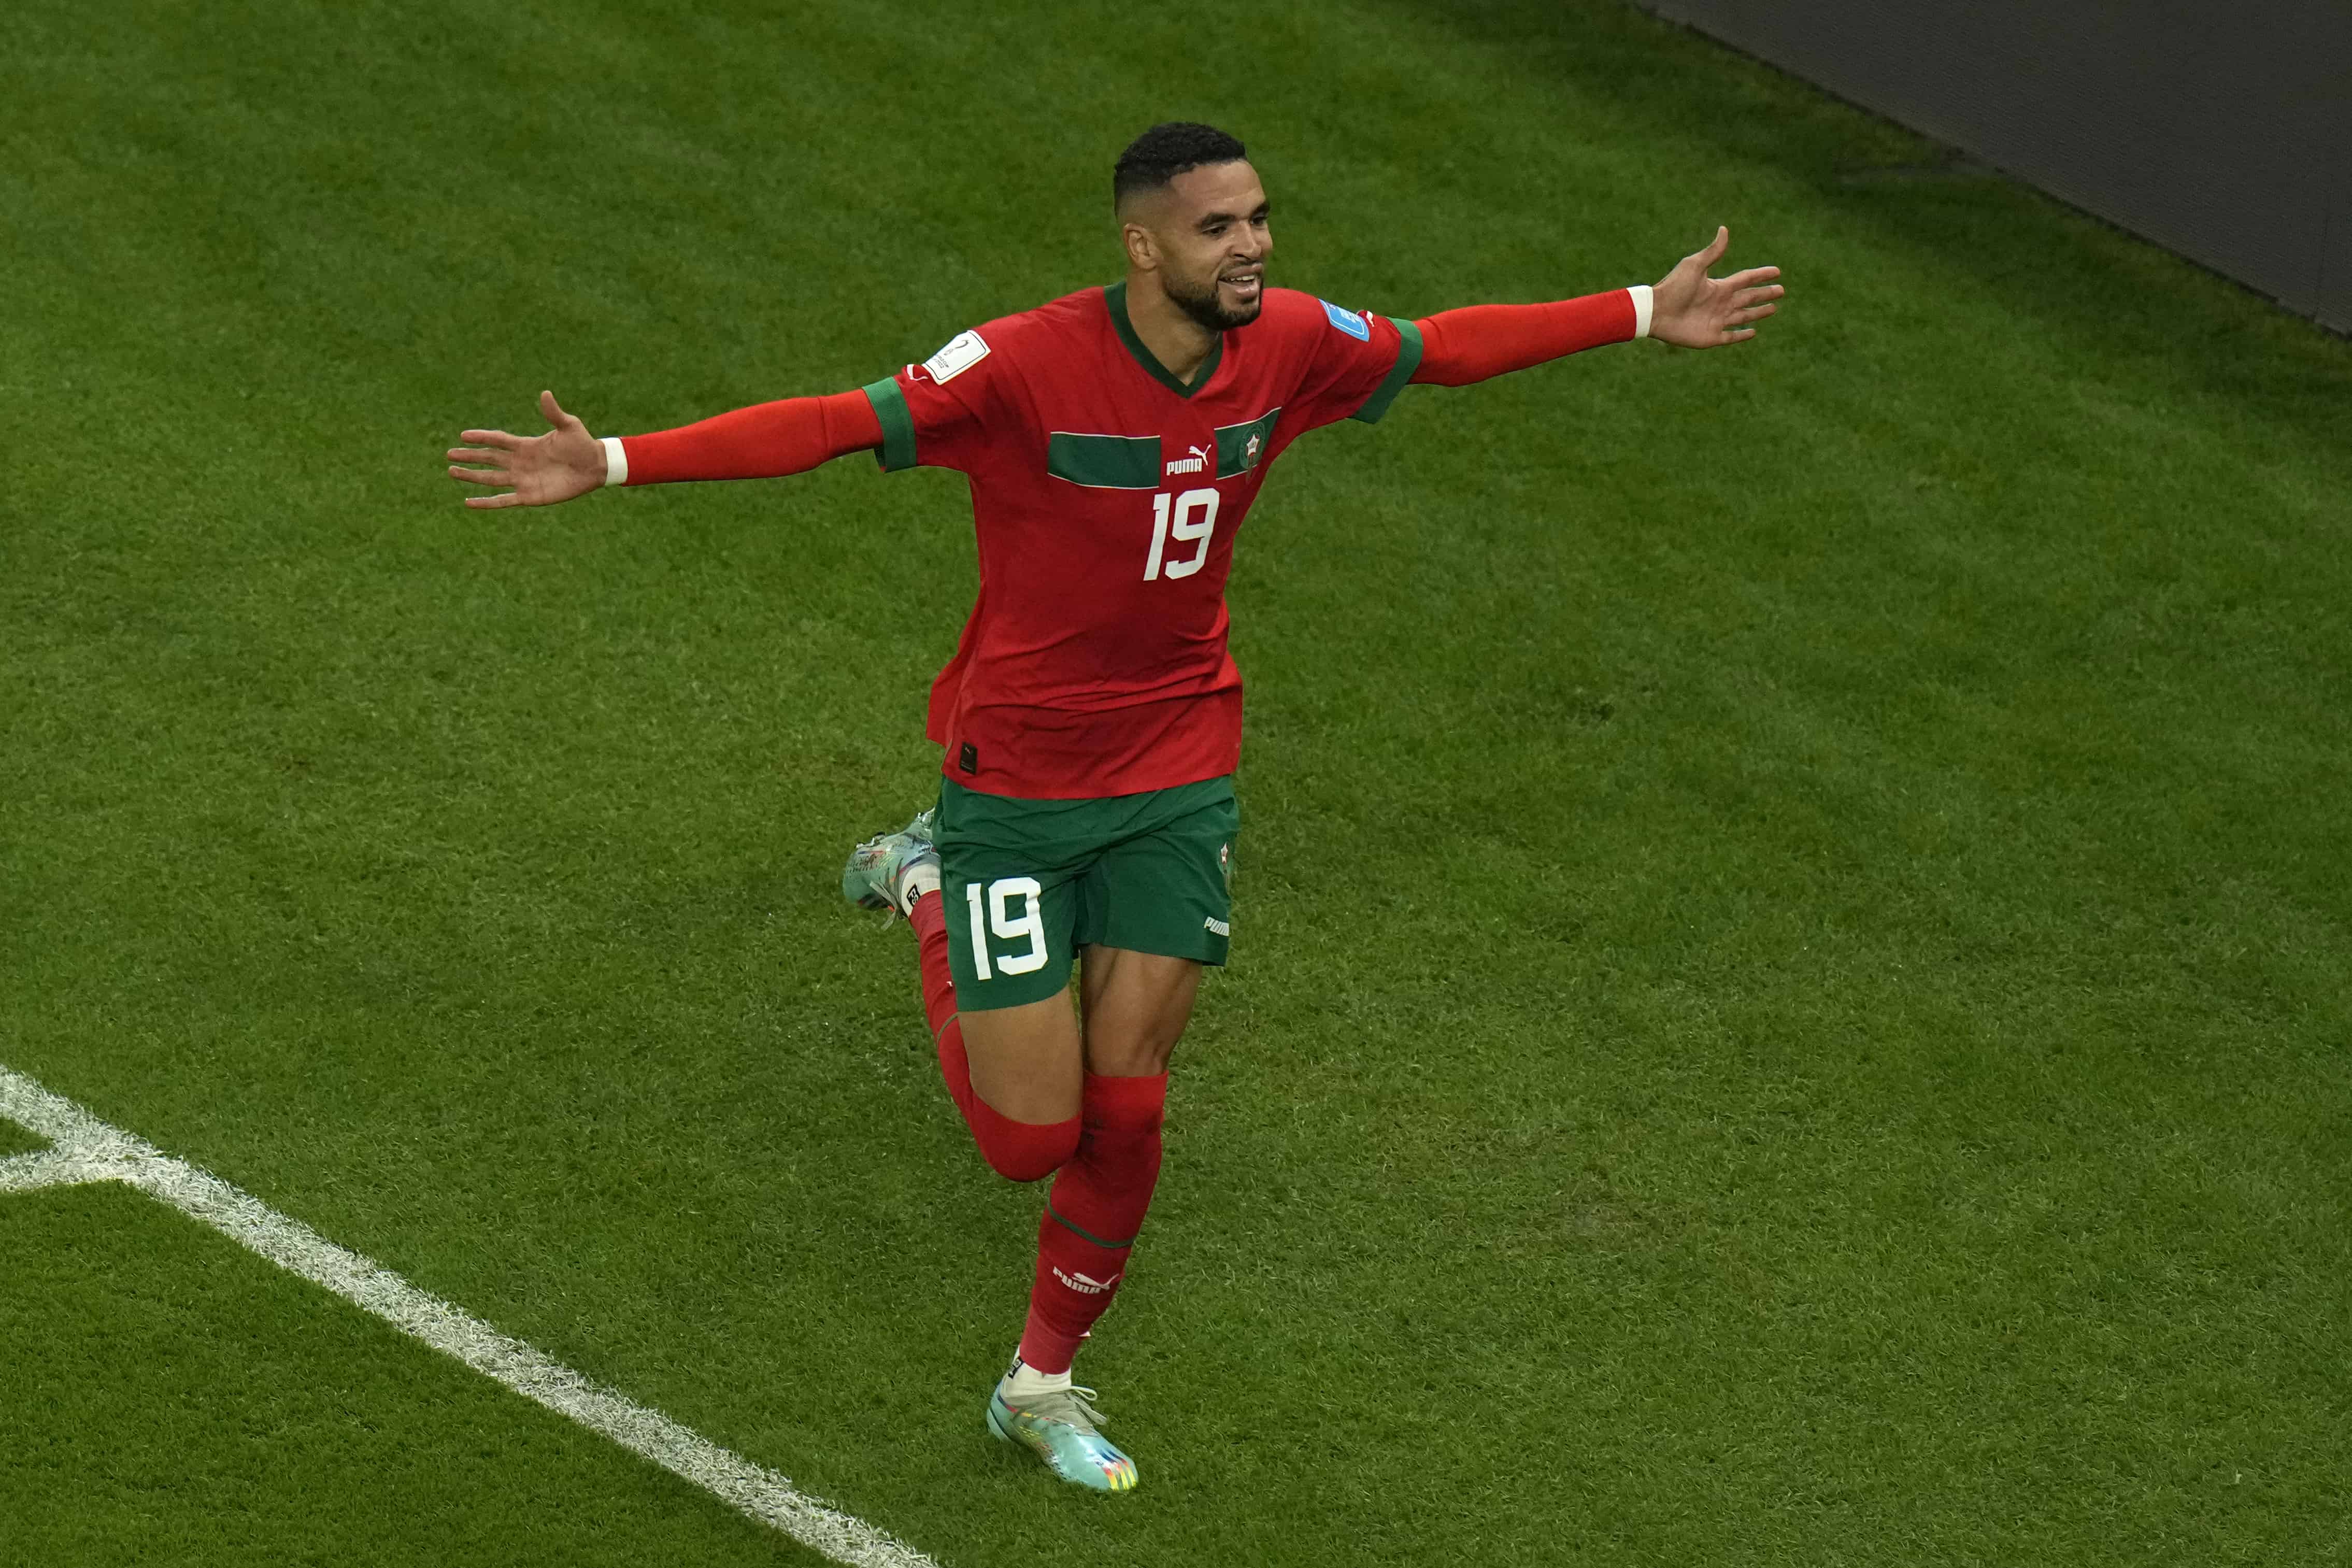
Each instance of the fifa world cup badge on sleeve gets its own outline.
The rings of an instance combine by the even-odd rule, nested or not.
[[[967,330],[950,341],[923,363],[923,367],[935,384],[945,384],[980,362],[990,353],[990,347],[976,331]]]
[[[1319,301],[1322,305],[1330,324],[1339,330],[1360,341],[1369,342],[1371,333],[1367,316],[1342,309],[1327,301]]]

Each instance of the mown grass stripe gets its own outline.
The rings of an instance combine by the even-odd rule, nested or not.
[[[197,1167],[165,1154],[21,1074],[0,1066],[0,1115],[54,1142],[56,1149],[0,1162],[0,1193],[90,1181],[121,1180],[210,1226],[247,1248],[335,1294],[530,1400],[594,1430],[835,1562],[868,1568],[935,1568],[934,1560],[857,1519],[799,1491],[788,1479],[725,1449],[660,1413],[596,1384],[522,1341],[515,1340]]]

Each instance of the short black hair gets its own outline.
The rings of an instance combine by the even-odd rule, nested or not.
[[[1195,122],[1164,122],[1152,127],[1135,139],[1119,156],[1113,172],[1114,204],[1135,193],[1164,187],[1177,175],[1201,165],[1239,161],[1246,158],[1246,149],[1239,140],[1212,126]]]

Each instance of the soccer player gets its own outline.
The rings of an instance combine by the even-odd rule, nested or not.
[[[945,1084],[989,1165],[1015,1181],[1054,1178],[1039,1224],[1030,1308],[1013,1363],[986,1404],[989,1428],[1034,1449],[1063,1480],[1109,1492],[1136,1485],[1135,1463],[1102,1436],[1092,1392],[1071,1384],[1074,1354],[1119,1289],[1160,1172],[1168,1061],[1191,1014],[1203,967],[1227,960],[1242,685],[1226,647],[1225,587],[1235,536],[1275,461],[1299,436],[1343,417],[1377,423],[1407,384],[1464,385],[1593,347],[1647,336],[1697,349],[1744,341],[1783,293],[1769,266],[1711,279],[1727,229],[1655,283],[1538,305],[1472,305],[1413,322],[1356,311],[1268,285],[1269,203],[1241,142],[1206,125],[1169,122],[1141,134],[1117,161],[1112,184],[1125,278],[957,334],[930,358],[855,391],[768,403],[655,435],[597,438],[544,392],[545,435],[467,430],[451,477],[509,491],[467,501],[481,508],[559,503],[602,486],[788,476],[851,452],[876,451],[886,472],[927,464],[968,475],[978,542],[981,590],[958,649],[931,689],[928,733],[945,749],[937,805],[852,851],[843,886],[854,902],[903,913],[917,934],[924,1004]]]

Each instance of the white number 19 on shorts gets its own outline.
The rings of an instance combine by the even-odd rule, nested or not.
[[[977,978],[982,982],[992,978],[988,946],[989,931],[992,928],[995,936],[1007,941],[1025,935],[1031,943],[1027,952],[996,960],[995,970],[1006,975],[1024,974],[1039,969],[1047,962],[1047,942],[1042,917],[1042,887],[1035,879],[1024,876],[1002,879],[987,884],[983,914],[983,889],[978,881],[967,884],[972,956]],[[1023,900],[1026,910],[1016,919],[1011,912],[1013,900]]]

